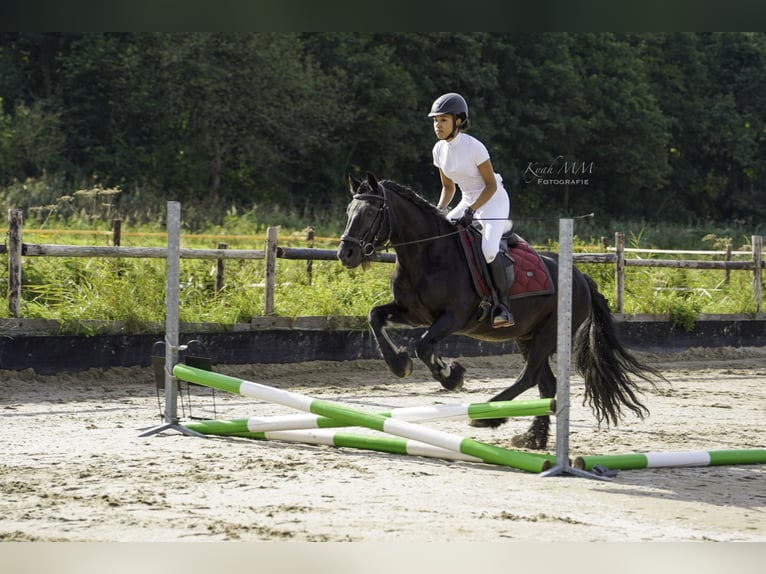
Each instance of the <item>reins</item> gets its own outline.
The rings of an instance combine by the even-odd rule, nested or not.
[[[444,234],[420,239],[411,241],[393,244],[389,243],[375,248],[375,251],[381,251],[390,249],[394,249],[398,247],[421,243],[432,241],[452,236],[460,233],[460,229]]]
[[[387,195],[385,187],[379,184],[378,185],[381,195],[370,193],[360,193],[353,196],[354,199],[363,200],[376,200],[382,203],[370,228],[371,233],[366,233],[364,238],[358,239],[345,235],[341,237],[341,241],[350,241],[359,245],[362,249],[364,255],[369,256],[376,252],[384,251],[410,245],[434,241],[456,235],[460,233],[460,229],[443,234],[400,243],[390,243],[390,238],[392,227],[392,213],[389,208]],[[385,212],[388,216],[388,237],[378,246],[375,245],[383,219],[381,216]],[[499,221],[503,220],[508,221],[508,218],[483,218],[476,221]],[[365,242],[367,235],[373,235],[372,242]]]
[[[373,224],[378,222],[378,215],[384,212],[388,215],[388,238],[378,246],[374,246],[374,240],[377,239],[377,230],[372,243],[364,244],[364,239],[359,240],[345,236],[340,239],[345,240],[349,240],[359,244],[363,249],[363,253],[368,256],[375,252],[385,251],[405,246],[433,241],[452,236],[460,233],[460,229],[448,233],[395,244],[390,243],[390,238],[392,227],[392,214],[389,208],[386,190],[384,186],[378,184],[378,188],[382,195],[378,195],[371,193],[354,194],[354,199],[365,200],[375,199],[382,202],[375,220]],[[382,225],[382,218],[381,221],[378,226]]]

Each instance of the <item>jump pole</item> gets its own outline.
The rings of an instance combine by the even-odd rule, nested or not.
[[[385,417],[356,409],[337,403],[319,399],[208,371],[198,369],[177,363],[172,372],[179,379],[229,392],[279,404],[307,412],[336,419],[345,425],[364,427],[476,457],[487,463],[501,465],[531,472],[539,473],[549,468],[551,464],[548,456],[510,450],[462,437],[409,422]]]
[[[479,458],[434,446],[417,441],[386,435],[377,436],[373,435],[338,431],[331,429],[309,429],[305,430],[295,430],[264,432],[244,432],[221,435],[227,437],[239,437],[267,441],[280,441],[316,445],[351,448],[406,455],[428,457],[449,460],[479,463],[485,462]],[[208,434],[219,434],[212,432]]]
[[[402,407],[376,413],[381,416],[413,422],[423,422],[448,419],[467,418],[472,420],[501,417],[538,416],[549,415],[555,412],[555,399],[534,399],[448,405],[439,405],[424,407]],[[335,419],[309,414],[297,414],[295,415],[280,415],[268,417],[251,417],[244,419],[196,421],[186,423],[186,427],[205,434],[228,434],[330,428],[346,426]]]
[[[558,476],[564,474],[604,480],[607,478],[598,476],[585,470],[571,467],[569,455],[569,429],[571,350],[572,328],[573,218],[559,219],[559,261],[557,315],[557,360],[556,425],[556,461],[554,466],[540,475],[544,477]]]
[[[575,467],[589,471],[598,465],[617,470],[623,470],[670,467],[694,467],[753,464],[766,463],[766,448],[749,449],[666,452],[638,453],[622,455],[578,456],[574,462]]]

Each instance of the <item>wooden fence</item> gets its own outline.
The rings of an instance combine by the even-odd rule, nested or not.
[[[681,251],[625,248],[625,234],[617,232],[615,236],[615,248],[608,248],[606,253],[577,253],[572,256],[575,263],[597,263],[613,265],[615,270],[615,313],[624,313],[625,269],[632,266],[695,269],[714,269],[725,270],[727,278],[731,270],[751,271],[753,275],[753,291],[757,314],[763,313],[762,272],[764,265],[762,236],[752,235],[752,251]],[[10,209],[9,214],[9,232],[7,245],[0,245],[0,253],[8,252],[8,300],[9,310],[13,317],[20,317],[22,258],[38,256],[61,257],[167,258],[167,248],[160,247],[85,246],[22,243],[22,210]],[[233,259],[265,260],[265,294],[264,315],[274,314],[274,295],[276,284],[276,259],[307,260],[307,272],[311,274],[311,262],[318,260],[337,260],[336,251],[327,249],[280,247],[278,243],[278,227],[270,227],[267,232],[265,250],[226,249],[226,244],[220,243],[217,249],[180,249],[181,259],[208,259],[217,261],[217,289],[223,287],[226,260]],[[635,253],[722,256],[723,260],[695,260],[626,258],[626,253]],[[379,253],[374,256],[375,261],[391,263],[397,259],[394,253]],[[749,256],[750,260],[732,261],[731,256]],[[115,225],[115,243],[119,243],[119,225]],[[307,240],[313,246],[313,236],[310,231]]]

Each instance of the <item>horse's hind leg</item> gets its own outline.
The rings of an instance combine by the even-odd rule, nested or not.
[[[535,416],[531,425],[527,431],[512,438],[512,445],[516,447],[540,450],[546,449],[550,431],[550,416],[545,415],[543,416]],[[554,397],[556,388],[556,379],[550,367],[550,365],[546,360],[543,364],[538,372],[537,381],[539,392],[541,398],[550,398]]]
[[[373,307],[370,311],[368,316],[369,324],[384,360],[393,374],[399,377],[408,377],[412,371],[412,361],[407,351],[393,342],[385,331],[388,324],[402,322],[400,310],[394,302],[381,306]]]
[[[512,400],[537,384],[541,398],[551,398],[555,396],[556,380],[549,364],[549,357],[555,349],[556,339],[556,319],[555,314],[547,319],[545,323],[535,334],[531,341],[518,341],[526,363],[515,383],[489,400],[500,401]],[[546,447],[549,434],[550,422],[549,416],[537,416],[533,421],[528,431],[514,438],[512,443],[516,446],[540,450]],[[496,427],[506,422],[507,418],[475,420],[469,423],[473,426]]]
[[[555,387],[556,381],[548,363],[546,362],[538,368],[535,372],[525,368],[522,374],[512,386],[495,396],[489,401],[503,401],[512,400],[536,384],[540,390],[540,398],[552,398],[555,394]],[[542,450],[546,448],[550,430],[550,418],[547,414],[543,416],[535,416],[531,425],[527,431],[512,438],[513,446],[523,448]],[[479,419],[470,421],[471,426],[495,428],[506,422],[508,418],[495,418],[493,419]]]
[[[517,344],[525,361],[521,371],[513,384],[500,393],[489,400],[489,402],[495,401],[512,400],[535,384],[533,376],[530,374],[528,358],[530,345],[528,341],[522,340],[517,340]],[[508,421],[508,418],[490,418],[486,419],[473,419],[469,424],[475,427],[481,427],[496,428]]]

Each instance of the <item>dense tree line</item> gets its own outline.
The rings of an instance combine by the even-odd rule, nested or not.
[[[201,207],[213,218],[233,205],[244,210],[257,203],[272,202],[309,214],[317,210],[340,210],[346,201],[346,174],[367,171],[405,183],[436,201],[439,184],[430,156],[434,139],[427,113],[433,99],[445,91],[460,91],[469,101],[474,133],[485,142],[512,195],[515,215],[598,212],[605,217],[684,221],[701,220],[756,222],[766,217],[766,36],[762,33],[249,33],[4,33],[0,33],[0,195],[7,207],[38,204],[95,184],[123,189],[119,202],[155,207],[170,198]]]

